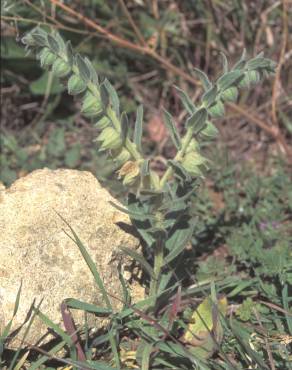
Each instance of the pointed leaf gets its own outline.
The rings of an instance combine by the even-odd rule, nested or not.
[[[134,134],[134,142],[136,146],[138,151],[141,152],[142,150],[141,142],[142,142],[143,123],[143,107],[141,104],[137,109],[135,125]]]
[[[226,55],[222,52],[220,52],[222,58],[223,70],[224,73],[227,73],[229,69],[228,65],[228,61]]]
[[[65,302],[68,307],[80,310],[97,314],[104,316],[108,316],[108,315],[112,314],[113,311],[110,309],[102,307],[96,306],[96,305],[84,302],[81,301],[73,298],[67,298],[69,299],[65,299]]]
[[[206,122],[207,116],[207,111],[205,108],[201,108],[195,112],[192,116],[187,119],[186,126],[188,127],[192,127],[194,131],[196,134],[200,132],[204,127]]]
[[[77,54],[75,58],[75,61],[80,75],[82,79],[86,82],[88,82],[89,81],[91,76],[90,71],[87,64],[80,55],[81,54]]]
[[[126,112],[123,112],[121,116],[121,138],[123,142],[126,140],[129,126],[128,118]]]
[[[84,245],[79,238],[72,227],[69,224],[59,213],[57,213],[58,215],[64,222],[69,228],[71,232],[73,235],[73,237],[65,231],[64,231],[69,238],[77,245],[85,261],[94,277],[95,280],[102,294],[104,300],[109,310],[112,310],[112,306],[105,288],[102,280],[92,259],[86,249]]]
[[[209,107],[216,99],[217,94],[218,90],[216,85],[213,86],[213,87],[206,92],[205,93],[202,97],[202,101],[206,107]]]
[[[71,68],[74,62],[74,55],[72,46],[71,41],[67,41],[66,44],[66,53],[68,62],[70,66]]]
[[[149,165],[150,159],[147,159],[143,161],[141,168],[141,175],[144,177],[148,175],[149,175]]]
[[[110,98],[111,103],[115,112],[118,118],[120,116],[120,112],[119,114],[120,108],[119,99],[115,89],[107,79],[105,79],[104,82],[104,84],[106,88]]]
[[[50,48],[54,53],[58,54],[59,50],[59,45],[57,41],[56,41],[52,35],[48,34],[47,37],[48,44]]]
[[[174,121],[173,118],[170,113],[165,110],[164,111],[164,116],[165,120],[164,121],[169,132],[172,140],[177,150],[181,149],[181,140],[178,132]]]
[[[239,70],[234,70],[227,73],[222,76],[217,80],[216,84],[221,91],[223,91],[227,89],[231,86],[236,85],[244,76],[244,75],[243,71]]]
[[[164,262],[167,264],[173,261],[185,248],[187,244],[191,238],[194,230],[194,225],[189,225],[189,226],[186,230],[186,228],[176,230],[166,242],[166,249],[170,251],[168,255],[165,257]]]
[[[99,81],[97,73],[90,60],[86,57],[85,56],[84,61],[86,64],[90,74],[90,79],[94,84],[98,86],[99,85]]]
[[[190,97],[182,90],[179,87],[175,86],[174,86],[177,91],[178,91],[179,95],[184,107],[187,111],[189,114],[193,114],[197,109],[193,102],[192,102]]]
[[[208,77],[202,70],[195,68],[195,71],[200,80],[205,91],[209,90],[212,86],[212,83],[210,82]]]

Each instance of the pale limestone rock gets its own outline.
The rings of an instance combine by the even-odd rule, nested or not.
[[[75,243],[64,233],[70,230],[57,214],[58,212],[70,224],[86,247],[97,267],[109,292],[122,299],[121,288],[117,274],[117,262],[120,257],[119,246],[135,248],[139,246],[139,241],[115,224],[121,222],[129,223],[128,217],[114,208],[108,201],[115,199],[102,187],[91,173],[65,169],[56,170],[42,169],[33,172],[25,177],[18,180],[10,187],[0,191],[0,326],[0,333],[12,315],[17,292],[22,279],[22,289],[19,310],[13,322],[13,328],[19,326],[23,321],[34,299],[38,304],[42,298],[41,311],[56,323],[61,323],[60,305],[62,300],[69,297],[105,306],[91,273]],[[27,340],[33,342],[47,330],[38,317],[33,324]],[[78,323],[83,323],[83,315],[81,311],[75,311],[74,316]],[[114,306],[119,306],[119,302],[113,299]]]

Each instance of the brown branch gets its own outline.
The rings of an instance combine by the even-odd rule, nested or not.
[[[160,63],[164,69],[168,70],[181,77],[195,86],[200,86],[200,82],[182,69],[172,64],[168,59],[164,58],[146,45],[143,46],[137,45],[114,34],[110,32],[95,22],[66,5],[58,0],[50,0],[50,2],[81,21],[88,26],[94,29],[106,38],[124,48],[132,50],[141,54],[149,56]],[[234,111],[241,114],[247,119],[261,128],[274,138],[280,147],[282,151],[284,150],[288,158],[288,161],[292,163],[292,155],[284,137],[281,133],[278,127],[276,128],[268,125],[257,117],[247,112],[248,111],[244,108],[229,102],[228,106]]]
[[[137,38],[141,45],[146,45],[146,42],[143,36],[133,19],[125,4],[124,0],[118,0],[122,9],[126,16],[137,37]]]

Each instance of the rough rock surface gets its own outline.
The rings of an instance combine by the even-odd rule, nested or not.
[[[123,245],[137,249],[139,241],[115,224],[119,222],[129,223],[128,217],[109,204],[112,197],[98,182],[90,172],[63,169],[57,170],[41,169],[33,172],[25,177],[18,180],[7,189],[0,191],[0,333],[11,318],[18,289],[22,279],[22,288],[19,309],[13,321],[13,328],[17,328],[24,320],[31,304],[35,298],[37,304],[43,299],[40,310],[56,323],[61,323],[60,305],[62,300],[69,297],[105,306],[91,273],[75,243],[63,231],[70,231],[57,212],[70,224],[86,247],[97,266],[106,287],[111,294],[121,298],[121,289],[117,273],[117,263],[120,258],[119,247]],[[38,317],[34,322],[27,338],[31,342],[35,342],[47,329]],[[74,316],[78,323],[83,323],[83,313],[75,309]],[[115,306],[119,305],[118,300],[112,300]]]

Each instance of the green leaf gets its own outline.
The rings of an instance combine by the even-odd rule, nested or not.
[[[190,352],[202,359],[211,357],[218,348],[218,346],[221,342],[223,338],[223,328],[220,320],[220,316],[225,317],[227,312],[227,300],[225,296],[224,296],[216,301],[218,302],[213,302],[210,297],[206,297],[194,312],[191,318],[191,321],[188,325],[187,330],[184,335],[184,341],[191,345],[189,348]]]
[[[164,121],[169,132],[172,140],[177,150],[180,150],[181,148],[181,140],[178,132],[174,121],[173,118],[170,113],[165,110],[164,111],[164,116],[165,120]]]
[[[143,124],[143,107],[141,104],[137,109],[135,125],[134,134],[134,142],[138,151],[140,152],[142,151],[142,147],[141,142],[142,142]]]
[[[128,118],[126,112],[123,112],[120,119],[121,123],[121,138],[124,143],[127,137],[129,127],[129,123]]]
[[[180,163],[174,160],[169,160],[168,163],[170,164],[174,171],[175,175],[176,175],[183,181],[190,181],[191,177],[190,176],[184,168]]]
[[[150,366],[150,359],[151,353],[153,349],[153,345],[150,343],[145,343],[145,344],[142,351],[142,357],[141,366],[141,370],[149,370]]]
[[[208,77],[204,72],[197,68],[195,68],[195,71],[200,80],[205,91],[207,91],[212,87],[212,83],[210,82]]]
[[[7,337],[8,336],[12,326],[13,320],[17,312],[19,307],[21,291],[22,287],[22,282],[21,280],[20,286],[17,293],[12,316],[11,320],[8,323],[0,334],[0,358],[1,360],[1,356],[4,350],[4,344]]]
[[[66,151],[64,161],[66,166],[70,168],[75,168],[77,165],[80,159],[81,155],[81,148],[80,144],[75,144],[74,146],[67,150]]]
[[[36,370],[40,369],[40,366],[47,361],[50,357],[50,356],[54,356],[57,353],[63,348],[65,347],[67,342],[65,341],[61,341],[48,351],[48,355],[41,356],[38,360],[34,361],[31,362],[29,367],[28,370]]]
[[[147,160],[144,160],[141,166],[141,173],[142,177],[144,177],[148,175],[149,175],[149,165],[150,159],[145,159]]]
[[[215,101],[217,94],[218,90],[216,85],[215,85],[207,91],[205,93],[202,97],[202,101],[206,107],[208,107]]]
[[[246,64],[246,49],[243,49],[243,51],[241,57],[238,62],[234,65],[232,69],[235,70],[240,70],[244,68]]]
[[[90,74],[90,80],[97,86],[99,85],[99,81],[97,73],[90,60],[86,57],[85,56],[84,61],[86,64]]]
[[[117,370],[121,370],[120,358],[118,349],[117,340],[117,336],[115,335],[113,327],[111,327],[109,331],[109,341],[111,346],[111,350],[113,354],[116,368]]]
[[[85,91],[87,87],[87,85],[85,81],[79,76],[74,74],[74,75],[71,76],[68,81],[68,93],[72,95],[76,95],[81,93]]]
[[[112,310],[107,308],[101,307],[96,306],[96,305],[84,302],[81,301],[73,298],[67,298],[69,299],[65,299],[65,303],[71,308],[80,310],[88,312],[97,314],[103,316],[107,316],[112,314],[113,312]]]
[[[206,121],[206,127],[199,133],[210,138],[214,138],[215,137],[218,135],[218,130],[215,125],[211,122],[210,121]]]
[[[46,326],[54,330],[56,334],[57,334],[72,348],[73,352],[74,350],[73,342],[71,336],[61,329],[61,327],[48,318],[48,316],[43,313],[38,309],[34,308],[34,310],[36,313]]]
[[[91,74],[87,64],[84,60],[80,55],[81,54],[77,54],[75,57],[75,61],[80,75],[82,79],[86,82],[87,82],[90,80],[91,76]]]
[[[193,234],[194,228],[194,224],[191,225],[185,225],[183,226],[185,227],[176,229],[172,234],[169,239],[166,240],[166,247],[169,252],[163,261],[167,264],[173,261],[185,248],[187,244],[190,240]]]
[[[186,126],[188,127],[192,127],[194,131],[194,134],[197,134],[204,128],[207,117],[207,112],[206,108],[201,108],[195,112],[192,116],[187,119]]]
[[[35,95],[45,95],[48,91],[50,95],[55,95],[61,93],[64,89],[64,88],[60,83],[57,77],[50,77],[50,72],[46,71],[36,80],[31,83],[30,82],[29,88],[31,92]],[[50,82],[50,89],[48,89],[48,85]]]
[[[143,269],[149,274],[152,279],[155,279],[155,275],[153,269],[143,256],[132,249],[125,247],[121,247],[121,249],[124,253],[128,255],[136,261],[140,263]]]
[[[54,38],[57,43],[58,43],[59,49],[61,52],[62,54],[66,49],[66,45],[63,39],[59,33],[60,32],[54,32]]]
[[[187,111],[189,114],[193,114],[197,109],[193,102],[192,102],[190,97],[187,95],[188,94],[179,88],[180,87],[174,86],[177,91],[178,91],[179,95],[180,98],[182,102],[184,107]]]
[[[239,70],[234,70],[227,73],[222,76],[217,80],[216,84],[221,91],[223,91],[234,85],[236,85],[244,76],[244,75],[243,71]]]
[[[107,79],[104,80],[104,85],[106,88],[110,98],[111,103],[115,112],[117,117],[121,116],[120,115],[119,110],[120,112],[120,108],[119,99],[115,89]]]
[[[72,67],[74,62],[74,55],[72,46],[71,41],[67,41],[66,44],[66,54],[68,62],[68,65],[69,63],[70,67]]]
[[[47,33],[47,37],[48,45],[53,52],[57,54],[58,54],[60,50],[59,45],[58,43],[52,35],[48,34]]]
[[[80,251],[94,278],[102,294],[104,300],[109,310],[112,310],[112,306],[105,288],[101,278],[92,259],[86,249],[84,245],[78,237],[74,230],[64,218],[58,213],[57,213],[59,216],[69,228],[71,232],[73,235],[73,237],[65,231],[64,231],[69,238],[77,245]]]
[[[223,70],[224,74],[228,72],[229,67],[228,66],[228,61],[226,55],[222,52],[220,52],[220,54],[222,58]]]
[[[255,58],[250,60],[246,63],[246,67],[251,70],[271,68],[273,65],[274,67],[274,62],[266,58],[262,57],[257,57]]]
[[[150,220],[154,220],[154,217],[151,215],[147,213],[147,214],[140,212],[137,211],[135,212],[120,206],[111,201],[109,201],[110,204],[117,209],[122,212],[127,214],[132,218],[135,220],[141,221]]]

